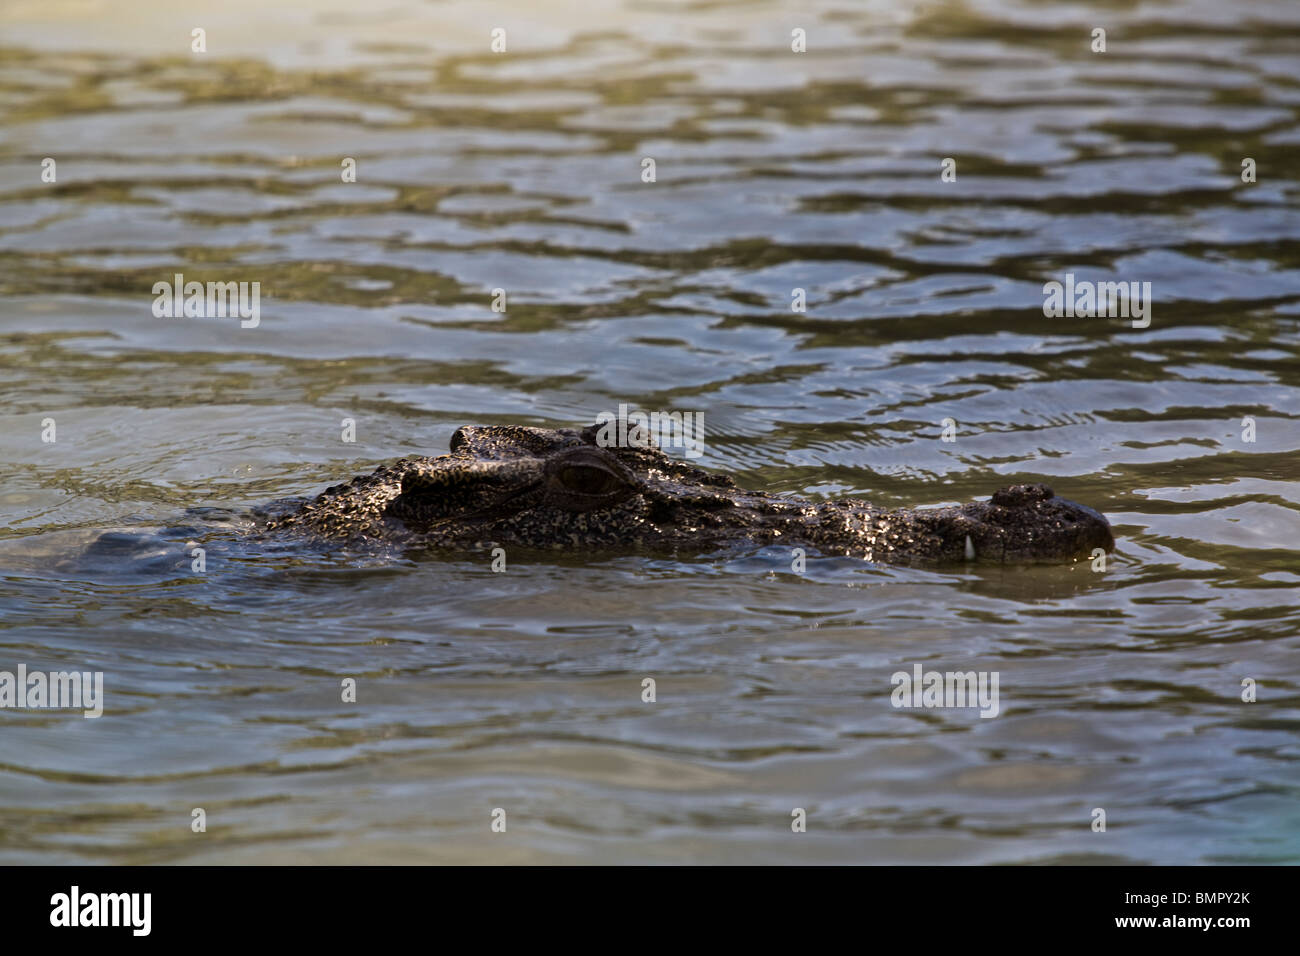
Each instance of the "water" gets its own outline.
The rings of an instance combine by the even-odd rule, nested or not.
[[[0,377],[0,668],[103,670],[106,712],[0,710],[0,858],[2,862],[1004,862],[1271,863],[1300,861],[1300,572],[1300,217],[1297,213],[1300,5],[1186,0],[1155,5],[975,3],[414,3],[372,11],[345,2],[187,8],[143,0],[101,6],[46,0],[0,9]],[[308,493],[403,454],[439,454],[462,423],[586,424],[620,404],[704,412],[707,466],[759,490],[868,497],[893,507],[965,501],[1017,480],[1042,480],[1111,516],[1119,544],[1107,567],[901,569],[814,556],[801,576],[777,550],[689,558],[516,559],[500,574],[484,562],[415,556],[363,560],[247,541],[247,507]],[[890,675],[915,666],[999,673],[1002,713],[892,708]],[[1152,322],[1043,316],[1043,283],[1065,277],[1152,282]],[[153,317],[151,287],[180,271],[188,280],[261,281],[261,320]],[[492,27],[507,28],[507,53],[489,51]],[[207,29],[207,54],[189,51],[193,27]],[[206,572],[191,571],[189,549],[208,548]],[[1088,49],[1095,26],[1107,28],[1107,53]],[[808,53],[789,51],[793,28],[807,30]],[[807,833],[791,834],[792,809],[807,811]],[[342,158],[356,160],[357,182],[341,183]],[[1255,159],[1258,182],[1241,182],[1242,158]],[[40,181],[43,158],[57,160],[57,182]],[[793,288],[806,289],[807,313],[791,312]]]

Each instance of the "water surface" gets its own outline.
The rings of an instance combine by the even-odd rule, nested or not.
[[[100,720],[65,711],[0,711],[0,860],[9,863],[451,862],[1272,863],[1300,861],[1300,481],[1300,6],[1287,2],[1042,3],[406,2],[374,12],[349,3],[40,2],[0,10],[0,668],[103,670],[108,702]],[[890,568],[813,555],[801,576],[780,549],[699,557],[521,558],[494,574],[488,561],[409,556],[380,560],[254,543],[242,534],[251,505],[308,493],[401,455],[441,453],[462,423],[580,426],[621,404],[705,414],[705,466],[764,491],[860,495],[893,507],[965,501],[1015,481],[1039,480],[1112,516],[1119,547],[1106,566]],[[892,708],[889,675],[914,666],[999,672],[1002,714]],[[1042,285],[1065,277],[1152,282],[1152,322],[1044,317]],[[152,287],[179,272],[188,279],[261,282],[261,320],[154,317]],[[207,54],[189,51],[192,27],[207,29]],[[808,53],[790,52],[792,29],[807,30]],[[357,703],[340,701],[343,677],[358,681]],[[495,26],[507,29],[507,53],[488,48]],[[790,832],[794,807],[808,811],[807,833]],[[1108,30],[1105,55],[1088,48],[1097,26]],[[507,832],[490,832],[493,808],[507,810]]]

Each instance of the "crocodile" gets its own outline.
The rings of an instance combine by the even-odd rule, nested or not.
[[[1045,484],[1019,484],[999,489],[988,500],[947,507],[887,510],[858,499],[814,501],[741,489],[729,476],[710,473],[668,456],[634,426],[621,446],[606,443],[610,430],[600,423],[582,429],[517,426],[462,426],[452,435],[447,456],[404,458],[327,489],[313,499],[281,501],[262,516],[262,534],[298,532],[345,545],[393,545],[408,549],[467,551],[496,546],[586,553],[636,550],[703,553],[731,547],[781,545],[814,549],[821,554],[853,555],[874,562],[926,565],[975,561],[1033,563],[1074,561],[1114,548],[1110,525],[1098,511],[1058,496]]]

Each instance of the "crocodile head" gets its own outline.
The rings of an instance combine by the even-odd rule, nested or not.
[[[827,553],[855,554],[870,560],[916,563],[974,560],[1017,562],[1068,561],[1114,546],[1106,519],[1093,510],[1056,496],[1044,485],[1020,485],[998,491],[990,501],[949,508],[887,511],[856,499],[817,502],[740,490],[729,477],[707,473],[666,455],[633,427],[622,446],[603,443],[607,429],[594,425],[584,429],[546,429],[516,426],[467,426],[457,430],[444,457],[403,459],[324,493],[271,523],[271,527],[300,527],[330,538],[386,541],[410,547],[460,549],[495,545],[580,552],[643,549],[704,552],[730,546],[779,544],[813,547]]]

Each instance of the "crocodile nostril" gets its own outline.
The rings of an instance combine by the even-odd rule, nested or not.
[[[991,499],[991,503],[996,506],[1012,508],[1028,505],[1036,502],[1049,500],[1054,497],[1054,491],[1048,486],[1041,483],[1022,484],[1005,487],[994,492]]]

